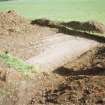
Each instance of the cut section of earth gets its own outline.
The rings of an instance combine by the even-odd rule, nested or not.
[[[13,68],[9,67],[4,61],[0,60],[0,105],[104,105],[105,103],[105,47],[104,43],[105,41],[104,37],[92,36],[92,34],[75,30],[69,30],[63,27],[59,27],[59,21],[58,24],[52,23],[53,27],[46,25],[32,24],[31,20],[28,20],[20,16],[14,11],[10,11],[6,12],[0,13],[0,53],[4,52],[5,53],[9,53],[16,57],[26,61],[36,56],[40,56],[42,53],[41,57],[36,57],[35,62],[40,62],[39,58],[45,67],[49,64],[54,66],[48,66],[49,70],[53,68],[53,71],[49,72],[33,73],[29,73],[28,75],[24,75]],[[70,58],[70,51],[69,47],[72,43],[68,41],[72,39],[73,40],[77,39],[77,43],[74,47],[80,42],[82,46],[85,50],[83,53],[78,53],[76,48],[72,48],[71,50],[75,49],[73,55],[77,54],[75,59]],[[59,60],[53,59],[45,59],[46,61],[42,61],[46,56],[51,57],[47,54],[55,54],[55,57]],[[54,50],[57,50],[57,56]],[[63,47],[63,50],[59,49]],[[62,56],[66,54],[68,56]],[[100,42],[99,38],[102,39]],[[69,46],[65,46],[69,44]],[[84,44],[88,44],[87,46]]]

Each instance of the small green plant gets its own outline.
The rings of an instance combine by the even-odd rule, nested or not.
[[[32,70],[35,70],[35,66],[34,68],[33,66],[26,63],[22,60],[16,57],[15,57],[8,53],[0,53],[0,60],[2,60],[5,64],[11,68],[13,68],[17,70],[17,71],[24,72],[28,72]]]

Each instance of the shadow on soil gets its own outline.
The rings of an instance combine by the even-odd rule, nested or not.
[[[74,36],[85,38],[97,41],[98,42],[105,43],[105,37],[102,37],[105,35],[101,36],[97,35],[98,34],[93,34],[85,32],[83,32],[76,30],[67,29],[63,28],[59,28],[59,33],[62,33]]]
[[[83,70],[74,71],[73,69],[69,69],[64,67],[60,67],[62,68],[57,69],[54,71],[53,72],[63,76],[77,76],[81,75],[92,76],[105,76],[105,68],[103,68],[95,67],[91,69]]]
[[[73,29],[69,27],[66,27],[66,26],[59,23],[54,22],[47,19],[37,19],[39,20],[35,20],[31,21],[31,24],[34,25],[36,24],[41,26],[46,27],[54,28],[58,29],[58,33],[62,33],[67,34],[72,36],[76,36],[85,38],[97,41],[98,42],[105,43],[105,36],[104,38],[105,35],[101,34],[103,35],[99,35],[93,32],[83,31],[80,30],[80,31],[76,29]]]

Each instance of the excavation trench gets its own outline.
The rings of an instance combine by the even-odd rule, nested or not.
[[[92,33],[81,32],[81,31],[75,29],[73,30],[64,26],[63,27],[59,26],[59,22],[53,22],[49,20],[36,20],[32,25],[31,21],[21,17],[17,15],[15,11],[9,11],[5,13],[0,13],[0,51],[6,54],[10,53],[9,54],[26,61],[27,62],[34,65],[38,64],[42,73],[37,73],[28,72],[27,75],[24,75],[26,69],[21,72],[16,71],[13,67],[8,66],[5,62],[0,61],[0,105],[59,105],[79,105],[83,104],[88,105],[104,104],[105,102],[105,45],[104,47],[105,39],[104,35],[102,36],[95,35]],[[55,70],[54,72],[48,73],[48,72]],[[103,42],[102,47],[100,42]],[[87,30],[91,28],[89,28],[89,26]],[[40,24],[36,23],[39,22]]]
[[[86,52],[90,49],[92,49],[92,48],[97,46],[99,43],[96,41],[80,37],[76,36],[76,37],[71,35],[61,34],[63,33],[60,33],[52,35],[42,38],[38,43],[39,43],[37,47],[40,47],[39,52],[37,55],[25,61],[30,64],[35,65],[37,64],[39,67],[41,71],[52,71],[58,68],[63,66],[65,64],[69,62],[71,62],[81,55],[82,54]]]

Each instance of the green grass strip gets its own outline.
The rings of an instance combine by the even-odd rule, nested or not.
[[[8,66],[22,72],[26,72],[33,69],[33,66],[26,63],[22,60],[11,55],[12,54],[6,53],[8,54],[4,53],[0,53],[0,60],[1,60]]]

